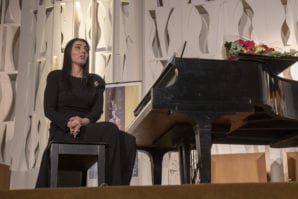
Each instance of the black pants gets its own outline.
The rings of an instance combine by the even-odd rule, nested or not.
[[[98,123],[93,123],[81,128],[79,136],[76,138],[72,137],[69,132],[64,132],[58,129],[50,129],[50,137],[49,144],[52,140],[55,141],[74,143],[81,142],[87,143],[92,142],[90,143],[99,142],[108,144],[108,170],[109,174],[107,183],[110,185],[129,185],[131,178],[135,160],[136,154],[136,143],[134,137],[124,132],[119,130],[113,123],[107,122],[102,122]],[[49,187],[49,174],[50,166],[49,145],[44,152],[37,181],[36,183],[36,187]]]

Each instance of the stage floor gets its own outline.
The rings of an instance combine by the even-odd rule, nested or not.
[[[155,186],[111,186],[88,188],[83,187],[65,188],[50,188],[42,189],[20,190],[11,190],[7,191],[3,190],[0,191],[0,199],[101,199],[155,199],[163,199],[167,198],[172,199],[244,199],[298,199],[298,183],[290,182],[292,183],[248,183],[226,184],[207,184],[185,185]]]

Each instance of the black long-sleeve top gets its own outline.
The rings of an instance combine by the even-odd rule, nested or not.
[[[62,70],[56,70],[52,71],[48,74],[44,97],[44,111],[46,116],[51,122],[51,129],[56,129],[58,128],[63,131],[68,131],[67,124],[69,118],[74,116],[85,117],[89,119],[90,123],[95,122],[99,119],[103,111],[103,94],[105,87],[105,82],[100,76],[93,74],[88,75],[86,78],[79,78],[70,76],[69,80],[70,88],[62,81]],[[88,89],[87,84],[87,77],[90,82],[91,88]]]

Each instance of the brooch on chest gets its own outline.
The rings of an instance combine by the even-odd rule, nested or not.
[[[94,85],[96,88],[99,84],[99,82],[98,81],[94,81]]]

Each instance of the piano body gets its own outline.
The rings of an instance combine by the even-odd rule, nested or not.
[[[220,60],[185,58],[174,58],[167,66],[147,94],[135,109],[135,119],[129,127],[127,131],[136,137],[138,148],[150,152],[153,163],[153,170],[154,184],[161,184],[161,168],[163,154],[171,150],[178,150],[180,167],[181,183],[190,183],[190,150],[197,149],[200,182],[211,182],[211,147],[213,143],[227,144],[269,145],[273,147],[291,147],[298,146],[298,82],[281,78],[278,74],[297,61],[297,57],[272,57],[245,55],[241,55],[238,60]]]

